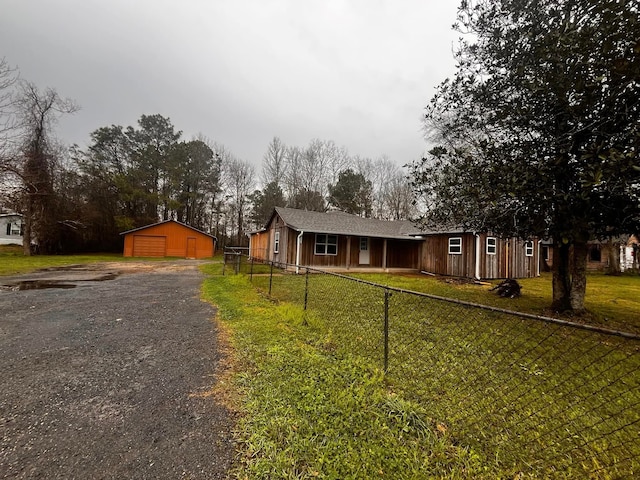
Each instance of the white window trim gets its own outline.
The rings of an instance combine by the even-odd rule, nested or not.
[[[462,237],[450,237],[448,240],[448,254],[453,255],[461,255],[462,253]],[[452,242],[457,240],[458,245],[452,245]],[[459,249],[459,251],[452,251],[452,247],[454,247],[454,249]]]
[[[280,232],[275,232],[274,239],[274,253],[279,253],[280,236]]]
[[[524,246],[525,248],[525,256],[528,257],[533,257],[534,255],[534,246],[533,241],[526,241]]]
[[[314,251],[314,255],[323,256],[337,256],[338,252],[338,235],[326,234],[316,234],[315,236]],[[335,245],[335,253],[327,253],[328,247],[330,245]],[[320,235],[324,235],[327,241],[324,242],[318,242],[318,238]],[[324,253],[318,253],[317,249],[318,245],[324,246]],[[329,237],[335,237],[335,243],[329,241]]]
[[[497,238],[495,237],[487,237],[486,240],[486,254],[489,255],[496,255],[497,253]],[[490,241],[494,241],[492,245],[490,245]],[[493,251],[490,250],[492,249]]]

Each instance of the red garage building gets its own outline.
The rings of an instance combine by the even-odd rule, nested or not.
[[[123,257],[172,257],[195,258],[208,258],[214,255],[216,241],[215,237],[190,226],[174,220],[168,220],[158,223],[123,232],[124,238],[124,248]]]

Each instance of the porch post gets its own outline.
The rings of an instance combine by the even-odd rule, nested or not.
[[[385,269],[387,268],[387,241],[386,237],[383,241],[383,251],[382,264],[382,268]]]
[[[347,236],[347,240],[346,257],[346,268],[348,269],[350,268],[351,242],[351,236]]]
[[[475,257],[475,278],[480,281],[480,275],[481,261],[480,257],[481,247],[480,235],[477,233],[475,233],[476,238]]]
[[[300,273],[299,272],[302,243],[302,242],[304,231],[300,229],[300,232],[296,240],[296,274]]]

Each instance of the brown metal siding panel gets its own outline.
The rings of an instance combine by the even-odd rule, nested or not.
[[[132,257],[133,255],[133,234],[127,234],[124,239],[124,243],[123,256],[126,257]]]

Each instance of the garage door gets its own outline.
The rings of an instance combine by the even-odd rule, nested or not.
[[[166,254],[166,237],[162,236],[155,236],[135,235],[133,243],[133,257],[164,257]]]

